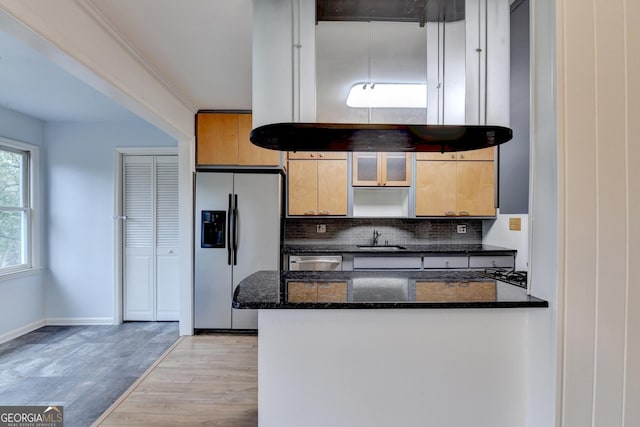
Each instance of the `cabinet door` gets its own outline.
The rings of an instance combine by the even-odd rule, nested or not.
[[[379,162],[379,157],[377,152],[359,152],[357,153],[353,153],[353,186],[376,186],[380,185],[381,166]]]
[[[456,153],[458,160],[465,161],[475,161],[473,160],[485,161],[494,160],[495,147],[490,147],[484,149],[465,151]]]
[[[250,140],[250,135],[252,128],[252,114],[238,114],[238,153],[239,165],[274,166],[280,165],[280,151],[261,148],[253,144]]]
[[[415,301],[426,302],[453,302],[457,300],[457,293],[458,283],[454,282],[416,282],[415,287]]]
[[[328,283],[318,283],[317,290],[317,302],[347,302],[347,282],[330,282]]]
[[[417,161],[416,184],[416,216],[451,216],[456,215],[456,161]]]
[[[321,160],[331,160],[329,159],[340,160],[338,159],[346,160],[347,158],[347,153],[345,152],[318,152],[317,154],[317,158]]]
[[[379,153],[379,162],[382,168],[381,181],[383,186],[410,186],[411,182],[410,174],[411,162],[411,155],[408,153]]]
[[[300,152],[302,151],[294,152],[290,151],[288,154],[288,159],[347,159],[347,152]]]
[[[495,177],[494,162],[490,161],[471,161],[469,162],[457,162],[457,211],[459,215],[484,216],[495,216]]]
[[[212,113],[199,113],[197,117],[197,164],[202,165],[238,165],[238,138],[239,126],[237,114]]]
[[[318,161],[312,160],[289,160],[288,181],[288,209],[289,215],[313,215],[317,214],[318,208]]]
[[[495,282],[463,282],[458,285],[457,293],[458,301],[470,302],[474,301],[479,302],[487,302],[496,301],[497,292]]]
[[[299,151],[294,152],[289,150],[288,155],[288,159],[317,159],[319,153],[315,152],[311,152]]]
[[[453,152],[447,152],[443,153],[437,152],[420,152],[416,154],[416,159],[420,161],[421,160],[457,160],[457,153]]]
[[[318,176],[317,181],[317,206],[318,214],[323,215],[347,215],[347,164],[346,160],[321,160],[317,162],[317,172]]]
[[[287,282],[287,302],[317,302],[318,298],[318,287],[316,283],[310,282]]]
[[[424,152],[416,153],[416,160],[463,160],[467,161],[480,160],[494,160],[495,147],[489,147],[487,148],[467,151],[439,153],[440,152]]]

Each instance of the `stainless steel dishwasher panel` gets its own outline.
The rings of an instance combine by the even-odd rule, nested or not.
[[[313,255],[297,256],[291,255],[289,258],[289,270],[294,271],[342,271],[342,256],[338,255],[328,255],[324,256],[318,255]]]

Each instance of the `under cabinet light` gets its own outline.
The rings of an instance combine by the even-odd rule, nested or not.
[[[427,89],[426,84],[414,83],[374,83],[360,82],[353,85],[349,92],[346,103],[350,108],[427,108]]]

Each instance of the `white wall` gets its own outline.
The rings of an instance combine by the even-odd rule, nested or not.
[[[507,215],[500,214],[499,210],[495,220],[487,220],[483,221],[483,243],[491,245],[495,245],[517,250],[516,261],[516,270],[521,270],[528,271],[529,247],[529,243],[528,214]],[[512,218],[520,218],[521,222],[521,231],[509,230],[509,220]]]
[[[561,423],[565,426],[636,426],[640,425],[640,302],[640,227],[637,220],[640,216],[640,147],[638,140],[640,129],[640,30],[637,21],[640,11],[640,3],[633,0],[595,0],[587,3],[579,0],[557,0],[558,121],[560,226],[560,303],[564,333],[561,337],[562,365],[562,402]]]
[[[530,313],[528,328],[528,374],[529,400],[528,427],[556,426],[557,408],[559,395],[557,388],[561,381],[558,366],[559,357],[557,341],[563,325],[558,317],[559,301],[558,276],[559,259],[558,202],[558,155],[556,105],[556,27],[555,0],[539,0],[530,2],[531,54],[531,121],[530,170],[533,178],[530,182],[529,222],[530,232],[530,263],[529,267],[530,289],[534,295],[549,301],[549,309]]]
[[[45,310],[48,323],[112,323],[114,319],[114,195],[115,147],[145,147],[176,146],[178,142],[140,119],[124,123],[51,123],[46,125],[45,132],[47,144],[46,168],[47,176],[46,190],[48,195],[48,241],[49,267],[45,280]]]
[[[0,343],[44,325],[43,284],[42,271],[37,271],[30,275],[16,278],[0,280]],[[0,107],[0,136],[34,145],[41,147],[41,157],[44,138],[44,123],[39,120],[5,108]],[[40,188],[43,188],[43,162],[40,161]],[[42,212],[44,196],[44,192],[40,191],[40,204],[41,211],[39,217],[43,218]],[[44,241],[45,233],[44,227],[40,227],[40,241]],[[40,255],[41,261],[44,257],[44,253],[41,249]]]

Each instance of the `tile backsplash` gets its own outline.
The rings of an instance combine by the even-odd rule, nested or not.
[[[285,244],[371,244],[374,228],[380,232],[379,243],[398,244],[426,243],[441,244],[457,244],[482,243],[482,220],[476,219],[460,220],[436,219],[432,220],[424,219],[381,219],[377,218],[357,219],[348,218],[338,219],[323,218],[312,219],[293,219],[289,218],[285,220],[284,233]],[[317,233],[317,225],[326,225],[326,233]],[[466,225],[466,233],[457,233],[457,225]]]

